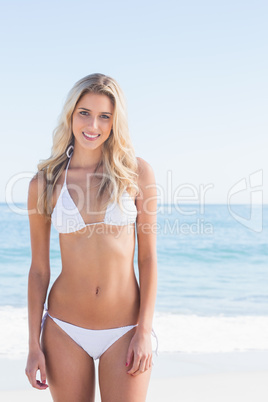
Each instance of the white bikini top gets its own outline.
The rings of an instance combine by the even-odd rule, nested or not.
[[[78,231],[88,226],[104,223],[104,224],[111,225],[121,226],[135,223],[137,215],[137,209],[134,202],[126,190],[122,193],[122,201],[123,211],[117,202],[110,203],[106,209],[104,221],[86,224],[83,219],[68,190],[67,185],[67,173],[71,158],[71,154],[66,169],[64,182],[59,196],[51,216],[52,224],[59,233],[70,233]]]

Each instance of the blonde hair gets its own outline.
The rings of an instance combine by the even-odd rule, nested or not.
[[[67,165],[68,158],[66,152],[70,145],[74,145],[74,136],[72,132],[72,116],[77,104],[84,95],[88,93],[102,94],[108,96],[114,107],[112,132],[109,137],[102,145],[102,157],[99,165],[103,163],[103,174],[97,196],[97,200],[107,188],[111,195],[113,191],[112,201],[117,201],[121,207],[121,195],[127,187],[138,194],[137,177],[137,173],[138,167],[133,146],[130,138],[128,126],[126,106],[123,93],[117,82],[110,77],[102,74],[96,73],[87,76],[79,80],[73,87],[68,94],[57,126],[53,133],[53,143],[50,157],[42,161],[38,164],[38,170],[37,175],[43,176],[45,185],[44,185],[42,194],[38,197],[37,207],[39,212],[50,218],[53,208],[52,196],[55,184]],[[111,200],[110,200],[103,206],[106,207]]]

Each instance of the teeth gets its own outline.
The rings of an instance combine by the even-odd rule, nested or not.
[[[97,135],[91,135],[84,132],[83,133],[84,135],[89,138],[95,138],[99,136],[99,134]]]

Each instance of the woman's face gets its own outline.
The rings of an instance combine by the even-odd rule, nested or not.
[[[88,93],[82,97],[76,106],[72,118],[72,128],[75,139],[75,142],[77,142],[84,148],[93,150],[102,145],[108,138],[111,132],[113,123],[113,115],[114,107],[109,97],[105,95],[100,94]]]

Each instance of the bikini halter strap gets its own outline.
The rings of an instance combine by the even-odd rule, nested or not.
[[[64,184],[66,184],[67,177],[67,173],[71,159],[71,158],[73,154],[73,151],[70,156],[68,156],[69,159],[67,164],[65,173]],[[69,151],[69,148],[68,149]]]

